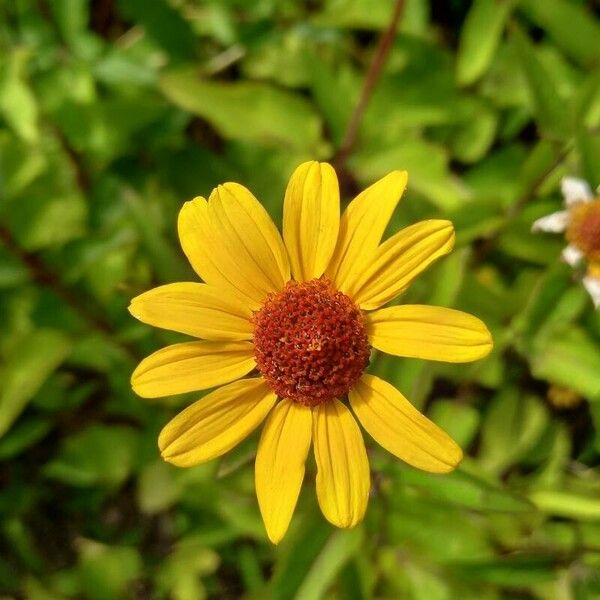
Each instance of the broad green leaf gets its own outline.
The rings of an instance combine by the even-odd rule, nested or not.
[[[443,564],[461,557],[464,560],[493,556],[488,538],[482,536],[477,522],[462,508],[444,501],[440,502],[439,496],[434,493],[432,498],[428,498],[428,489],[416,494],[415,488],[404,484],[403,473],[407,470],[398,468],[398,475],[387,490],[386,499],[385,530],[386,538],[397,547],[403,548],[407,555],[418,556],[420,560],[430,561],[437,564]],[[446,480],[446,476],[440,477],[438,485]]]
[[[556,263],[536,279],[535,283],[530,291],[527,303],[515,317],[511,326],[513,330],[521,336],[524,348],[524,353],[528,353],[536,334],[547,324],[555,309],[561,305],[562,300],[572,287],[572,279],[570,267],[562,263]],[[552,321],[562,320],[566,316],[562,310],[558,318],[554,317]]]
[[[563,327],[557,327],[550,333],[545,333],[534,340],[534,344],[531,359],[531,370],[536,377],[569,387],[579,392],[590,401],[600,401],[600,350],[597,343],[583,329],[573,326],[567,328]]]
[[[0,460],[5,460],[10,459],[18,455],[32,445],[38,442],[47,435],[52,428],[52,422],[44,418],[31,418],[16,424],[4,437],[0,439]]]
[[[117,487],[127,478],[136,463],[139,440],[137,432],[133,428],[122,426],[111,426],[95,424],[69,437],[65,438],[57,456],[45,466],[44,471],[46,476],[76,487],[104,486]]]
[[[539,490],[529,494],[530,500],[541,510],[549,514],[560,517],[570,518],[583,521],[600,521],[600,500],[597,496],[593,497],[560,490]]]
[[[537,25],[546,30],[553,40],[568,56],[586,67],[597,66],[600,53],[600,26],[594,13],[586,8],[585,3],[568,0],[545,0],[541,2],[537,0],[520,0],[520,7]]]
[[[534,511],[534,506],[528,499],[517,494],[493,481],[488,481],[476,473],[473,466],[463,466],[442,478],[418,470],[408,469],[402,472],[400,481],[406,485],[415,489],[428,498],[450,506],[462,507],[483,512],[516,513],[526,513]]]
[[[361,81],[357,73],[351,68],[334,69],[326,62],[320,63],[315,55],[309,62],[310,83],[312,94],[335,143],[339,146],[342,140],[350,119],[359,94]]]
[[[39,108],[35,97],[26,79],[26,70],[31,56],[28,50],[16,47],[13,51],[8,53],[4,52],[0,59],[0,113],[23,140],[29,143],[37,142],[39,135]]]
[[[142,512],[151,515],[170,508],[181,496],[182,488],[182,483],[180,479],[176,477],[175,470],[172,466],[159,459],[146,465],[142,470],[138,478],[137,497],[138,503]]]
[[[512,0],[475,0],[471,5],[460,34],[459,45],[457,56],[456,74],[459,85],[463,86],[471,84],[484,74],[492,59],[498,45],[513,4]]]
[[[518,180],[520,197],[525,197],[529,195],[533,192],[539,192],[545,188],[544,184],[554,178],[554,172],[555,168],[559,163],[564,151],[563,144],[543,139],[534,144],[529,153],[523,160],[519,173]]]
[[[428,297],[428,303],[435,305],[450,307],[454,306],[455,301],[464,281],[464,275],[466,267],[470,258],[470,251],[466,248],[456,250],[439,264],[434,268],[437,268],[434,287]]]
[[[570,102],[571,106],[571,118],[574,128],[584,134],[587,129],[592,129],[596,127],[600,124],[600,71],[593,71],[585,80],[574,92]]]
[[[0,437],[6,433],[23,410],[49,376],[63,361],[68,355],[71,349],[71,342],[65,334],[57,330],[41,329],[23,337],[13,350],[1,370],[2,386],[0,393]]]
[[[220,557],[216,552],[205,545],[202,536],[190,536],[179,541],[169,554],[161,563],[152,575],[157,587],[161,592],[174,600],[201,600],[207,597],[207,592],[201,578],[214,572],[219,567]]]
[[[456,240],[457,246],[463,247],[477,239],[484,239],[494,233],[505,221],[504,213],[496,206],[487,202],[482,202],[477,198],[456,209],[451,211],[449,215],[454,225],[456,233]]]
[[[438,399],[432,405],[428,413],[429,417],[453,438],[460,446],[466,449],[473,439],[476,434],[480,420],[480,415],[476,408],[468,404],[462,403],[456,400],[448,399]]]
[[[548,415],[544,406],[536,397],[524,394],[515,388],[506,388],[498,393],[489,406],[484,420],[481,432],[480,461],[484,469],[493,473],[499,473],[522,458],[524,454],[534,446],[543,433],[548,421]]]
[[[452,150],[455,157],[463,163],[474,163],[480,160],[486,155],[494,141],[497,132],[498,122],[498,117],[495,111],[484,105],[473,103],[473,115],[460,127],[452,139]]]
[[[250,140],[267,145],[274,145],[307,150],[318,156],[322,145],[320,138],[321,121],[318,115],[307,101],[298,95],[279,89],[266,83],[245,81],[234,83],[226,83],[200,79],[197,75],[195,69],[186,68],[165,73],[160,79],[160,88],[167,98],[184,109],[207,120],[227,139]]]
[[[90,10],[89,3],[85,0],[55,0],[49,7],[52,12],[63,37],[69,44],[73,44],[79,37],[85,34],[90,17]]]
[[[568,135],[567,115],[563,101],[559,95],[551,78],[538,58],[534,47],[531,41],[519,28],[515,27],[512,33],[512,39],[518,59],[525,76],[530,96],[532,101],[537,124],[543,133],[553,138],[563,139]]]
[[[195,51],[198,42],[191,25],[182,15],[173,4],[164,0],[153,0],[149,2],[142,0],[118,0],[118,4],[124,15],[138,23],[143,27],[148,36],[161,46],[176,60],[188,59],[193,58]]]
[[[78,576],[81,595],[92,600],[109,600],[119,597],[125,597],[128,586],[142,573],[142,560],[139,552],[135,547],[119,546],[108,546],[91,540],[83,539],[79,543],[80,561],[78,568]]]
[[[501,557],[492,560],[480,561],[462,561],[452,565],[453,573],[469,581],[483,582],[513,589],[551,581],[556,577],[553,558],[533,553],[528,555],[521,553],[513,556]]]
[[[318,600],[326,596],[327,591],[342,566],[354,555],[359,552],[364,541],[364,535],[361,526],[348,530],[338,530],[333,533],[315,559],[301,585],[294,596],[295,600]]]
[[[44,172],[47,165],[46,157],[39,147],[32,148],[32,146],[4,129],[0,134],[0,198],[10,199],[23,191],[33,181]]]
[[[600,132],[582,132],[577,137],[577,146],[581,159],[582,167],[587,179],[590,183],[592,188],[596,188],[600,183]]]
[[[304,583],[308,573],[313,572],[312,567],[319,559],[332,535],[334,530],[323,518],[320,514],[313,513],[309,514],[299,514],[296,518],[301,523],[292,523],[292,527],[278,548],[272,576],[264,595],[272,600],[299,600],[297,593]],[[332,560],[329,555],[328,560]]]
[[[186,280],[190,279],[190,270],[181,254],[176,253],[172,246],[167,243],[159,224],[153,214],[148,212],[143,201],[135,190],[126,187],[123,191],[123,199],[131,214],[132,220],[138,228],[145,249],[153,264],[157,277],[161,283]]]
[[[313,22],[317,25],[331,27],[342,27],[364,29],[384,29],[389,22],[394,5],[394,0],[382,0],[376,3],[365,2],[362,0],[328,0],[325,5],[322,11],[313,17]]]
[[[395,169],[406,169],[409,173],[409,187],[425,197],[441,209],[448,210],[456,208],[463,202],[464,190],[459,183],[452,175],[448,167],[448,158],[446,152],[440,146],[418,138],[406,138],[387,147],[375,146],[358,150],[354,153],[349,162],[358,178],[366,185],[375,181]]]

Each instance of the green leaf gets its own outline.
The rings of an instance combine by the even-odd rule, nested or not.
[[[483,512],[515,513],[532,512],[534,507],[529,500],[492,481],[488,481],[476,472],[474,468],[461,465],[459,469],[441,478],[425,472],[409,469],[402,472],[400,480],[403,484],[415,489],[431,500],[440,502],[446,505],[462,507]]]
[[[600,183],[600,133],[592,133],[582,132],[577,137],[577,146],[581,159],[582,167],[586,177],[594,190]]]
[[[305,514],[300,514],[295,518],[302,523],[292,523],[292,527],[281,544],[278,548],[273,573],[267,589],[269,591],[261,597],[267,597],[273,600],[293,600],[298,598],[297,592],[303,584],[308,573],[312,572],[312,567],[321,554],[332,534],[332,527],[326,523],[320,514],[314,513],[309,515]]]
[[[554,328],[552,332],[541,335],[534,342],[531,363],[532,372],[536,377],[569,387],[579,392],[590,401],[600,401],[600,350],[596,341],[589,336],[585,330],[574,326],[567,328],[563,326]]]
[[[515,317],[511,325],[514,332],[521,336],[524,346],[524,353],[530,353],[532,343],[536,335],[546,324],[556,308],[561,306],[562,298],[572,289],[572,276],[569,267],[562,263],[556,263],[540,276],[537,276],[535,283],[530,291],[527,303]],[[565,319],[566,315],[561,311],[559,319]],[[556,317],[551,320],[557,322]]]
[[[3,385],[0,394],[0,437],[6,433],[28,403],[34,396],[48,377],[63,361],[67,356],[71,348],[71,342],[65,334],[59,331],[48,329],[40,329],[24,337],[12,351],[1,372]]]
[[[563,491],[539,490],[529,494],[530,500],[541,510],[551,515],[561,517],[585,521],[600,521],[600,500],[596,497],[591,497]]]
[[[80,542],[80,563],[78,567],[79,584],[81,589],[82,596],[94,600],[109,600],[125,596],[127,586],[142,573],[142,562],[139,552],[136,548],[123,546],[108,546],[83,538]]]
[[[90,17],[90,10],[89,3],[85,0],[55,0],[49,6],[63,37],[71,46],[80,36],[86,32],[87,27]]]
[[[590,74],[574,92],[570,102],[571,106],[571,117],[574,128],[582,133],[585,133],[586,128],[596,128],[600,123],[600,71],[595,71]]]
[[[498,117],[495,111],[482,104],[473,104],[473,113],[452,138],[452,150],[457,159],[464,163],[474,163],[480,160],[486,155],[494,141],[497,132],[498,122]]]
[[[47,165],[45,156],[40,148],[34,148],[8,131],[0,131],[0,155],[1,159],[0,176],[0,197],[10,199],[21,192],[44,171]]]
[[[512,0],[475,0],[472,4],[466,18],[460,34],[456,68],[456,74],[459,85],[463,86],[471,84],[485,73],[493,58],[498,45],[513,4]]]
[[[154,514],[167,509],[173,505],[180,497],[182,489],[182,481],[175,476],[175,468],[161,460],[157,460],[144,467],[140,474],[138,479],[137,498],[140,509],[147,514]]]
[[[439,399],[434,402],[429,411],[429,417],[452,437],[461,447],[466,448],[471,442],[476,434],[480,420],[480,415],[476,408],[470,405],[461,403],[451,399]]]
[[[537,56],[530,39],[516,26],[512,33],[512,38],[519,62],[524,73],[532,102],[537,123],[542,133],[554,138],[563,139],[568,135],[567,115],[563,101],[557,91],[551,78]]]
[[[359,551],[364,539],[363,531],[360,526],[350,530],[337,530],[329,539],[316,558],[301,585],[294,596],[295,600],[318,600],[326,596],[326,592],[337,574],[348,560]]]
[[[138,22],[149,36],[167,51],[175,59],[188,59],[194,57],[197,40],[191,25],[172,4],[164,0],[153,0],[149,2],[142,0],[118,0],[118,6],[125,16]]]
[[[30,52],[23,48],[17,48],[11,52],[4,53],[0,60],[0,113],[20,137],[26,142],[33,143],[37,141],[39,136],[39,130],[38,121],[39,111],[36,99],[26,80],[26,69],[30,56]]]
[[[156,273],[160,282],[167,283],[177,280],[190,280],[190,271],[180,254],[176,253],[173,248],[166,241],[155,216],[149,211],[139,195],[131,188],[125,188],[123,192],[123,199],[131,214],[132,218],[140,233],[144,247],[153,264]]]
[[[481,433],[480,461],[484,469],[493,473],[500,472],[521,459],[524,454],[535,445],[543,433],[548,421],[548,415],[545,408],[536,397],[523,395],[515,388],[506,388],[497,394],[491,403],[486,414]]]
[[[394,5],[394,0],[381,0],[376,3],[365,2],[362,0],[330,0],[325,3],[325,8],[312,19],[316,25],[330,27],[343,27],[365,29],[383,29],[388,25]]]
[[[77,487],[100,486],[117,487],[127,478],[135,464],[139,441],[137,432],[130,427],[120,426],[92,425],[86,429],[65,439],[56,457],[46,465],[44,471],[46,476]]]
[[[453,177],[448,167],[448,157],[446,151],[440,146],[419,138],[407,136],[393,144],[383,147],[379,144],[372,147],[357,150],[349,159],[349,163],[357,177],[366,185],[370,184],[395,169],[406,169],[409,173],[409,187],[425,197],[438,207],[445,210],[451,210],[458,207],[464,200],[464,190]]]
[[[35,417],[16,424],[4,437],[0,439],[0,460],[4,460],[12,458],[16,456],[29,447],[33,445],[48,434],[52,427],[52,421]]]
[[[220,559],[218,554],[206,546],[201,535],[187,537],[179,541],[175,547],[167,557],[162,560],[153,577],[157,588],[174,600],[201,600],[207,596],[201,577],[213,573],[219,565]]]
[[[584,3],[567,0],[520,0],[520,7],[537,25],[546,30],[555,43],[572,59],[587,67],[597,66],[600,55],[600,28],[594,14],[586,8]]]
[[[308,102],[298,95],[277,88],[266,83],[245,81],[234,83],[225,83],[200,79],[192,67],[166,73],[160,79],[160,88],[167,98],[184,109],[209,121],[225,138],[256,141],[266,145],[275,145],[306,150],[317,156],[321,153],[322,142],[320,137],[321,123],[319,116]]]
[[[554,558],[531,553],[533,554],[519,554],[486,561],[476,561],[452,564],[452,573],[468,581],[483,582],[513,589],[553,581],[556,577],[554,566]]]

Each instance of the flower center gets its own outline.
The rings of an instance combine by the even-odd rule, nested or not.
[[[567,240],[581,250],[590,262],[596,262],[600,261],[600,198],[589,202],[581,203],[575,206],[571,211],[570,223],[566,233]]]
[[[269,296],[262,307],[254,316],[255,329],[254,334],[255,356],[258,368],[273,390],[280,396],[308,406],[315,406],[332,399],[346,394],[368,365],[370,350],[361,311],[348,296],[336,290],[328,279],[321,278],[302,283],[290,281],[281,292]]]

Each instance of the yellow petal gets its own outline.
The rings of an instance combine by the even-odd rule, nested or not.
[[[260,509],[269,539],[275,544],[279,543],[287,531],[299,494],[305,471],[305,463],[310,446],[312,418],[311,409],[286,399],[280,402],[272,411],[264,427],[258,448],[255,467],[255,477],[256,491]]]
[[[129,310],[134,317],[150,325],[210,340],[238,340],[251,339],[253,335],[252,312],[249,306],[231,290],[215,287],[199,283],[183,282],[164,285],[150,290],[132,299]]]
[[[134,392],[143,397],[152,398],[206,389],[227,383],[244,376],[256,367],[253,344],[247,341],[229,342],[196,341],[171,345],[156,352],[144,359],[133,372],[131,381]]]
[[[208,201],[200,197],[184,204],[180,212],[178,224],[181,244],[193,267],[205,282],[218,287],[231,287],[249,301],[252,309],[258,308],[268,293],[280,290],[289,279],[289,265],[284,245],[280,235],[265,209],[247,189],[235,183],[227,183],[216,188]]]
[[[208,461],[225,453],[242,441],[262,422],[276,401],[276,396],[261,377],[237,381],[216,390],[191,405],[180,413],[167,424],[160,433],[158,443],[163,459],[178,466],[187,467]]]
[[[362,520],[367,507],[370,485],[369,464],[361,432],[348,408],[338,400],[332,400],[321,405],[313,411],[313,430],[314,450],[317,467],[316,490],[320,507],[327,520],[339,527],[352,527]]]
[[[414,467],[434,473],[445,473],[454,469],[462,459],[462,452],[459,446],[442,430],[413,407],[403,395],[390,384],[374,376],[365,374],[348,394],[352,408],[365,429],[383,448]]]
[[[341,291],[346,291],[351,285],[354,279],[363,272],[372,259],[372,255],[378,246],[382,236],[406,186],[407,180],[407,171],[393,171],[369,187],[357,196],[348,206],[340,220],[338,240],[326,274]]]
[[[415,224],[400,231],[380,245],[361,275],[349,289],[345,290],[363,310],[371,310],[377,308],[392,299],[409,286],[413,279],[438,258],[451,251],[454,244],[454,230],[451,222],[443,220],[427,220]]]
[[[305,281],[319,277],[324,273],[336,245],[339,225],[339,188],[335,171],[329,164],[312,161],[301,164],[291,176],[285,195],[283,219],[283,235],[290,261],[292,275],[296,281]]]
[[[477,360],[489,354],[493,346],[491,335],[484,323],[472,315],[456,310],[441,307],[418,305],[401,305],[378,310],[365,315],[369,340],[373,347],[384,352],[398,356],[459,363]]]

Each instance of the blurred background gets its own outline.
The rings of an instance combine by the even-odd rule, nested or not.
[[[579,280],[581,274],[561,262],[562,235],[529,233],[533,220],[561,208],[560,178],[569,173],[600,184],[600,4],[591,0],[405,0],[254,0],[4,0],[0,2],[0,597],[37,600],[126,598],[192,600],[205,598],[487,600],[514,599],[575,600],[600,599],[600,318]],[[176,215],[183,202],[229,179],[249,186],[279,223],[285,184],[295,166],[306,159],[336,160],[346,200],[394,168],[409,170],[409,186],[390,230],[431,216],[452,219],[457,229],[457,249],[414,284],[402,301],[455,306],[481,317],[493,331],[496,349],[488,359],[464,367],[376,356],[372,366],[453,436],[468,454],[459,471],[441,478],[408,468],[372,443],[373,490],[366,521],[354,530],[335,530],[319,515],[311,465],[289,534],[277,549],[267,541],[253,491],[253,463],[256,435],[221,460],[187,470],[168,466],[159,459],[156,435],[175,412],[200,394],[152,402],[133,396],[128,377],[141,357],[181,337],[137,323],[127,312],[128,299],[158,284],[196,279],[177,244]],[[340,152],[381,34],[389,27],[395,7],[402,12],[385,64],[349,144]]]

